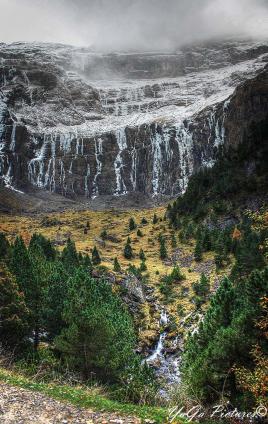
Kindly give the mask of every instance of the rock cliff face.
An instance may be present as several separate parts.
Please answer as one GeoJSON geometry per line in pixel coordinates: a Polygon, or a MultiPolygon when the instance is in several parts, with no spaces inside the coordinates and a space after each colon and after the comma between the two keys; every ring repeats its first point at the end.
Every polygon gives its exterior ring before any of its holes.
{"type": "Polygon", "coordinates": [[[154,196],[161,195],[174,196],[184,191],[190,175],[201,167],[213,165],[218,147],[223,144],[235,146],[243,140],[252,122],[257,123],[267,118],[267,73],[264,69],[268,59],[268,46],[264,43],[236,42],[226,42],[202,46],[188,47],[173,55],[155,54],[123,54],[101,55],[87,50],[58,45],[40,45],[16,43],[11,45],[0,44],[0,178],[5,185],[17,190],[28,191],[34,186],[69,196],[77,195],[92,198],[102,195],[123,195],[130,192],[139,192],[154,196]]]}

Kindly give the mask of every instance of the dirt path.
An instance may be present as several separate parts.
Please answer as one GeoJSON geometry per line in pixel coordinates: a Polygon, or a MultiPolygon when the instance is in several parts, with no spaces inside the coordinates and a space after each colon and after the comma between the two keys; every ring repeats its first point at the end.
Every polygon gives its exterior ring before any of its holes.
{"type": "Polygon", "coordinates": [[[42,394],[11,386],[5,383],[0,382],[0,423],[3,424],[87,424],[100,423],[104,424],[108,423],[121,424],[138,424],[142,423],[139,419],[131,417],[120,417],[113,413],[101,413],[86,409],[80,408],[54,400],[42,394]]]}

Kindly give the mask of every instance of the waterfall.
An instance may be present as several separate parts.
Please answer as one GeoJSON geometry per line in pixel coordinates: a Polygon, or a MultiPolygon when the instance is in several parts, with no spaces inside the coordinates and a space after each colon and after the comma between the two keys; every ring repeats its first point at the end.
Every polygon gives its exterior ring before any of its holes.
{"type": "Polygon", "coordinates": [[[70,166],[68,172],[70,174],[72,174],[73,161],[71,159],[70,166]]]}
{"type": "MultiPolygon", "coordinates": [[[[180,380],[180,373],[179,368],[180,358],[178,353],[167,353],[165,346],[165,341],[167,337],[168,333],[166,329],[169,319],[166,311],[161,309],[161,315],[159,321],[159,325],[164,328],[160,333],[159,338],[152,352],[144,361],[150,365],[153,365],[156,370],[156,376],[159,377],[162,382],[162,386],[159,393],[163,398],[169,399],[168,390],[172,384],[178,384],[180,380]]],[[[173,342],[173,347],[176,348],[178,341],[178,337],[176,337],[173,342]]]]}
{"type": "Polygon", "coordinates": [[[153,196],[156,196],[160,191],[160,181],[162,174],[162,168],[163,164],[161,146],[162,142],[162,138],[161,134],[157,131],[157,125],[155,128],[155,135],[153,135],[151,140],[152,144],[153,152],[153,165],[152,182],[153,196]]]}
{"type": "Polygon", "coordinates": [[[16,125],[17,125],[15,121],[13,121],[13,123],[11,137],[10,149],[13,153],[15,151],[16,143],[16,125]]]}
{"type": "Polygon", "coordinates": [[[193,140],[192,135],[189,131],[185,126],[184,123],[176,124],[175,130],[176,128],[176,135],[175,137],[177,142],[179,153],[179,160],[180,176],[179,181],[180,189],[181,193],[184,193],[187,187],[189,178],[193,171],[193,162],[192,158],[193,154],[193,140]]]}
{"type": "Polygon", "coordinates": [[[126,186],[124,182],[123,175],[123,170],[124,166],[123,161],[122,154],[125,149],[127,149],[127,142],[125,128],[120,128],[119,130],[115,132],[115,135],[118,147],[118,152],[116,158],[114,162],[114,168],[116,179],[116,189],[114,193],[114,194],[118,196],[118,195],[127,194],[127,191],[126,186]]]}
{"type": "Polygon", "coordinates": [[[87,198],[90,197],[89,189],[88,184],[88,180],[90,176],[90,167],[89,162],[87,165],[87,169],[85,179],[85,195],[87,198]]]}
{"type": "Polygon", "coordinates": [[[160,324],[166,326],[168,322],[168,318],[167,313],[164,309],[163,311],[162,309],[160,319],[160,324]]]}
{"type": "MultiPolygon", "coordinates": [[[[145,361],[148,363],[150,363],[152,362],[159,357],[162,356],[163,346],[164,341],[166,337],[167,333],[166,331],[162,331],[160,334],[158,341],[152,353],[147,357],[145,361]]],[[[159,321],[159,326],[166,326],[168,322],[168,318],[167,313],[165,310],[161,310],[161,313],[159,321]]]]}
{"type": "MultiPolygon", "coordinates": [[[[47,170],[45,173],[45,161],[48,155],[48,149],[52,142],[52,136],[43,134],[43,140],[41,148],[36,150],[36,154],[35,158],[31,159],[28,165],[28,179],[32,184],[37,186],[41,188],[46,188],[50,183],[50,177],[52,161],[52,157],[50,157],[48,164],[47,170]]],[[[39,142],[33,137],[33,143],[36,144],[39,142]]],[[[51,153],[54,151],[51,149],[51,153]]]]}
{"type": "Polygon", "coordinates": [[[221,124],[219,118],[216,119],[216,110],[214,105],[208,117],[208,124],[210,131],[209,139],[208,140],[210,141],[214,133],[214,147],[218,147],[224,143],[225,137],[225,132],[224,123],[226,116],[226,112],[228,108],[230,102],[230,98],[223,102],[222,109],[221,124]]]}
{"type": "Polygon", "coordinates": [[[131,152],[131,158],[132,162],[130,178],[131,180],[133,191],[136,191],[137,177],[137,151],[134,146],[131,152]]]}
{"type": "Polygon", "coordinates": [[[5,103],[2,100],[2,96],[0,92],[0,142],[2,141],[2,137],[4,132],[5,126],[4,122],[4,118],[6,111],[7,108],[5,103]]]}
{"type": "Polygon", "coordinates": [[[154,351],[153,352],[147,359],[146,357],[146,362],[149,363],[153,362],[154,361],[159,358],[162,354],[163,348],[163,343],[166,337],[167,332],[162,332],[164,333],[161,333],[158,341],[154,351]]]}
{"type": "MultiPolygon", "coordinates": [[[[229,42],[210,51],[210,63],[192,61],[188,56],[201,58],[207,56],[207,47],[194,47],[174,55],[151,54],[127,56],[121,55],[103,55],[70,47],[27,45],[2,45],[4,55],[2,61],[5,65],[0,76],[0,139],[1,175],[7,175],[8,167],[7,159],[12,163],[13,183],[28,179],[32,184],[58,192],[75,189],[76,194],[91,196],[114,194],[118,196],[137,190],[148,196],[166,195],[174,197],[184,192],[190,175],[202,166],[211,166],[215,158],[216,149],[225,141],[230,96],[236,96],[235,88],[239,84],[256,77],[265,66],[263,58],[264,45],[236,43],[230,47],[229,42]],[[42,70],[49,80],[43,87],[42,78],[32,82],[32,69],[42,70]],[[59,92],[49,88],[50,83],[67,89],[61,90],[59,108],[59,92]],[[22,159],[17,166],[15,153],[19,146],[22,159]],[[107,141],[103,156],[101,139],[107,141]],[[36,144],[28,142],[33,136],[39,140],[36,144]],[[90,158],[91,170],[86,169],[90,158]],[[60,57],[61,73],[58,68],[60,57]],[[244,59],[240,61],[242,51],[244,59]],[[34,101],[29,101],[32,94],[34,101]]],[[[256,120],[252,111],[250,119],[256,120]]]]}
{"type": "Polygon", "coordinates": [[[58,160],[60,161],[60,176],[59,181],[62,187],[64,192],[66,193],[67,189],[66,183],[65,180],[65,175],[66,175],[63,161],[61,160],[63,159],[58,160]]]}
{"type": "Polygon", "coordinates": [[[95,149],[96,169],[96,173],[94,177],[93,184],[93,194],[92,198],[94,198],[98,196],[99,194],[98,181],[98,177],[101,173],[102,169],[102,163],[100,159],[100,155],[101,157],[103,153],[103,140],[100,138],[96,138],[96,136],[94,140],[95,142],[95,149]]]}
{"type": "Polygon", "coordinates": [[[74,137],[75,136],[71,133],[67,133],[65,134],[60,134],[59,137],[60,142],[59,147],[60,145],[60,150],[64,152],[64,155],[71,153],[72,147],[72,141],[74,137]]]}

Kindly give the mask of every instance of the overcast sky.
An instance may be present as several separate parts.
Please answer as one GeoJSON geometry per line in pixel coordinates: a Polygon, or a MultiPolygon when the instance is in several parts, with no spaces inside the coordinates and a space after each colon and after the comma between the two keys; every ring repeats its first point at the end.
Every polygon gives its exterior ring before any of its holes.
{"type": "Polygon", "coordinates": [[[36,41],[57,42],[75,45],[94,46],[100,50],[112,51],[121,50],[171,50],[185,43],[217,37],[234,36],[261,38],[268,38],[268,0],[73,0],[0,0],[0,42],[25,41],[36,41]]]}

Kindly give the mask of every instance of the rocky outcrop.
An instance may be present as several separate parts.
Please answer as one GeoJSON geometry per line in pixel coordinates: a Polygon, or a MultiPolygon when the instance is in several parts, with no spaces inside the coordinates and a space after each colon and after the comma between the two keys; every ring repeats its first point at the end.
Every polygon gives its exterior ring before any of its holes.
{"type": "Polygon", "coordinates": [[[113,195],[118,196],[137,191],[152,196],[162,195],[173,196],[184,192],[190,175],[203,166],[210,166],[214,163],[218,147],[223,144],[234,146],[241,142],[251,123],[262,120],[267,112],[267,75],[263,71],[267,58],[268,46],[263,43],[228,43],[189,47],[173,55],[104,55],[64,46],[22,44],[0,45],[0,175],[5,185],[17,190],[28,191],[33,186],[41,188],[67,196],[80,196],[91,198],[102,195],[113,195]],[[108,75],[112,80],[100,79],[108,75]]]}
{"type": "MultiPolygon", "coordinates": [[[[268,65],[265,71],[261,73],[256,77],[239,86],[235,91],[230,102],[226,116],[225,125],[224,123],[226,138],[225,143],[228,148],[230,146],[234,148],[250,139],[252,135],[252,130],[259,127],[261,123],[268,123],[268,65]]],[[[256,139],[254,143],[258,143],[256,139]]]]}

